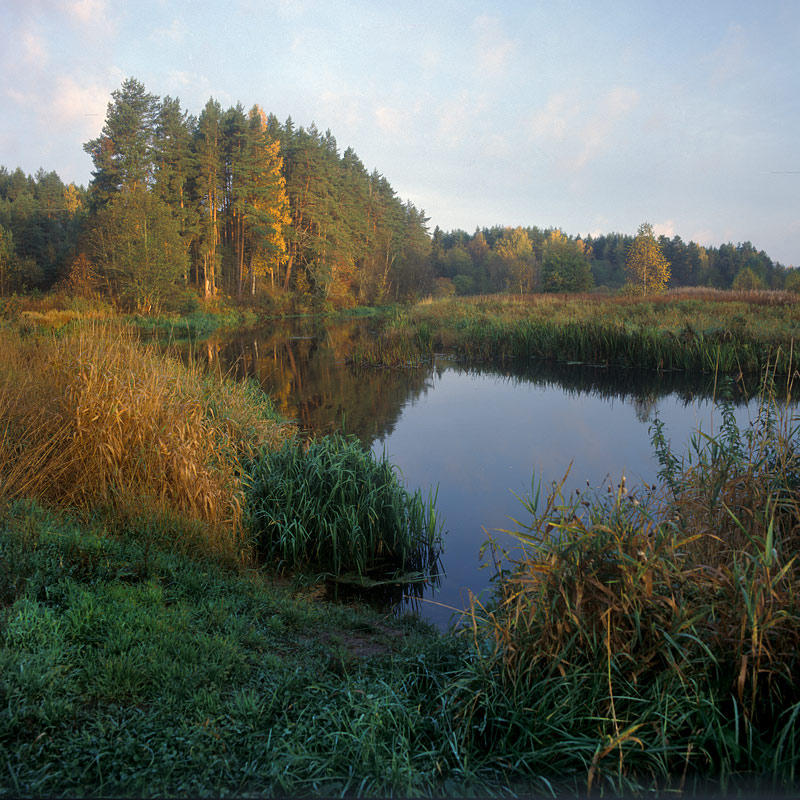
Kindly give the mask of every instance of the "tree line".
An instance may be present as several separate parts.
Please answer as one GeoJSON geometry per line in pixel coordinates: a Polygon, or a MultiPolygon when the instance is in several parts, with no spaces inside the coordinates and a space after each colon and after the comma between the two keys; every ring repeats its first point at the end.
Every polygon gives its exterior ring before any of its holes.
{"type": "MultiPolygon", "coordinates": [[[[496,291],[586,291],[596,287],[618,288],[626,282],[625,265],[634,237],[616,233],[595,237],[569,236],[556,229],[494,227],[474,231],[429,232],[425,212],[399,199],[383,174],[367,170],[351,147],[341,152],[331,132],[295,126],[291,118],[282,123],[256,105],[246,111],[240,104],[224,110],[212,97],[197,118],[181,107],[179,99],[152,95],[133,77],[112,93],[101,135],[83,145],[94,164],[89,188],[63,183],[55,172],[38,171],[34,177],[0,167],[0,295],[65,286],[75,293],[107,294],[128,308],[149,311],[220,295],[282,303],[291,298],[331,307],[377,304],[429,294],[467,294],[496,291]]],[[[671,268],[670,284],[780,288],[795,275],[748,243],[709,248],[661,236],[657,241],[671,268]]]]}

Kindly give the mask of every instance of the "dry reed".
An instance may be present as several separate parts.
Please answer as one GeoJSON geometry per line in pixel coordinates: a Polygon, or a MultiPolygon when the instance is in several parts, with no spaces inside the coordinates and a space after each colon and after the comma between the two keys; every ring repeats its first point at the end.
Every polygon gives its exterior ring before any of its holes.
{"type": "Polygon", "coordinates": [[[0,498],[33,497],[50,504],[90,512],[106,512],[106,519],[140,521],[148,516],[188,522],[186,529],[202,525],[205,549],[230,556],[244,554],[242,457],[252,455],[259,447],[279,444],[286,434],[280,425],[264,417],[248,386],[216,380],[140,344],[130,332],[94,327],[59,336],[22,336],[11,331],[0,332],[0,498]]]}

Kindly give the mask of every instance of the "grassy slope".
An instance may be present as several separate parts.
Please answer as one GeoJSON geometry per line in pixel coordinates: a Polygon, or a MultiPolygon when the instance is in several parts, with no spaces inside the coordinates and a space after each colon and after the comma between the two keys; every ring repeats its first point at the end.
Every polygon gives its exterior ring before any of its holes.
{"type": "Polygon", "coordinates": [[[5,513],[0,532],[0,725],[0,792],[29,795],[262,793],[337,794],[350,790],[373,795],[428,793],[448,782],[464,791],[477,782],[452,751],[440,723],[439,691],[459,659],[459,644],[414,622],[302,599],[254,574],[234,574],[213,563],[143,548],[140,543],[115,541],[52,515],[30,502],[17,502],[5,513]]]}

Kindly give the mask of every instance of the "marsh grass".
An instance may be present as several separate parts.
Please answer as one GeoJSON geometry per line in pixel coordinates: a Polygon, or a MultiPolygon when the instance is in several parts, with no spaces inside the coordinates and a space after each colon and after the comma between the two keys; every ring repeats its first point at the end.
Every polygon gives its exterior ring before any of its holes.
{"type": "Polygon", "coordinates": [[[245,557],[247,545],[242,522],[244,497],[242,460],[264,446],[276,446],[286,435],[284,427],[263,415],[263,409],[254,401],[252,387],[218,380],[142,345],[126,330],[96,327],[56,335],[22,336],[12,331],[0,331],[0,468],[2,500],[27,497],[86,514],[101,513],[113,527],[128,527],[156,519],[151,527],[176,536],[175,546],[180,546],[181,528],[189,542],[230,557],[245,557]]]}
{"type": "Polygon", "coordinates": [[[280,450],[268,451],[251,461],[248,505],[257,549],[268,562],[283,570],[316,569],[340,577],[353,572],[358,578],[395,576],[408,579],[411,572],[424,579],[437,559],[442,524],[435,513],[435,497],[424,498],[420,491],[409,492],[385,455],[379,458],[356,439],[337,434],[312,440],[306,448],[295,442],[287,442],[280,450]]]}
{"type": "Polygon", "coordinates": [[[673,370],[762,374],[769,363],[781,375],[790,373],[792,341],[800,325],[800,308],[790,295],[779,293],[709,293],[671,293],[649,299],[587,295],[511,297],[491,296],[433,301],[393,315],[376,338],[361,344],[350,356],[351,363],[363,366],[401,366],[432,358],[434,352],[449,351],[467,360],[519,358],[542,358],[590,364],[673,370]],[[782,355],[775,361],[780,348],[782,355]]]}
{"type": "Polygon", "coordinates": [[[565,496],[558,486],[544,499],[536,486],[523,502],[529,517],[514,530],[517,548],[504,550],[492,542],[489,547],[498,570],[491,599],[474,598],[463,629],[471,636],[475,658],[458,690],[464,707],[462,736],[474,746],[516,753],[529,772],[581,776],[588,790],[603,785],[617,793],[647,786],[675,790],[709,779],[722,788],[757,777],[761,790],[792,787],[800,754],[800,690],[796,679],[800,649],[800,574],[797,565],[800,525],[798,482],[800,431],[790,408],[778,405],[767,390],[757,419],[749,429],[740,432],[728,406],[717,434],[695,437],[688,456],[680,460],[671,451],[660,422],[654,427],[654,443],[662,465],[663,491],[628,494],[624,480],[604,493],[565,496]]]}

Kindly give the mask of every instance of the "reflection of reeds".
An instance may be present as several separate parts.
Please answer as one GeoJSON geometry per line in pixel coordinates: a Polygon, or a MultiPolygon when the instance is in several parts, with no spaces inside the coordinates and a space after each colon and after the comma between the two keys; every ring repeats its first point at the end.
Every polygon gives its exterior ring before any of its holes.
{"type": "Polygon", "coordinates": [[[9,332],[3,332],[0,353],[3,367],[0,388],[0,464],[3,498],[27,496],[64,507],[107,512],[115,519],[142,519],[148,515],[206,523],[203,547],[233,555],[243,549],[242,506],[244,499],[240,459],[267,443],[277,444],[284,436],[279,425],[265,418],[250,388],[213,379],[138,344],[132,335],[100,329],[87,329],[57,337],[21,337],[9,332]]]}
{"type": "Polygon", "coordinates": [[[645,778],[675,788],[692,774],[725,780],[733,774],[754,774],[777,782],[792,780],[800,751],[800,573],[797,562],[800,540],[800,430],[795,419],[766,396],[759,419],[745,433],[738,430],[729,406],[723,409],[723,422],[718,435],[697,437],[686,461],[673,457],[657,424],[655,439],[666,487],[646,497],[627,493],[624,483],[606,494],[565,497],[558,486],[543,503],[537,492],[523,502],[531,517],[515,531],[518,546],[510,552],[491,547],[498,569],[493,596],[488,600],[474,599],[466,618],[477,657],[460,689],[465,706],[463,735],[475,745],[526,754],[526,768],[533,773],[582,771],[590,787],[608,781],[617,791],[633,787],[645,778]]]}
{"type": "Polygon", "coordinates": [[[269,560],[288,570],[312,567],[337,576],[353,573],[362,578],[388,573],[427,573],[435,559],[441,527],[434,510],[434,499],[424,500],[420,492],[408,493],[385,456],[379,459],[356,440],[333,435],[312,441],[307,449],[293,443],[255,459],[250,468],[252,483],[249,491],[252,522],[259,550],[269,560]]]}
{"type": "Polygon", "coordinates": [[[566,361],[673,370],[761,372],[781,345],[785,353],[775,366],[780,374],[788,374],[790,343],[800,323],[800,311],[785,297],[738,295],[707,296],[675,295],[654,299],[600,298],[587,296],[514,298],[494,296],[433,302],[396,315],[373,341],[364,342],[352,355],[352,362],[364,365],[402,365],[428,358],[437,350],[452,351],[467,359],[482,360],[493,358],[536,357],[566,361]]]}

